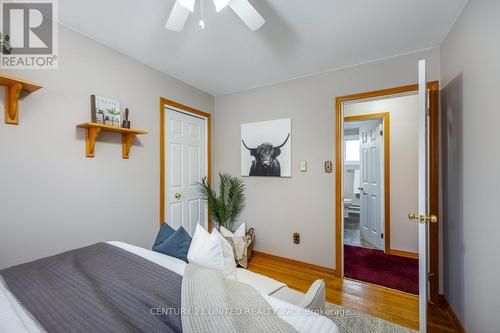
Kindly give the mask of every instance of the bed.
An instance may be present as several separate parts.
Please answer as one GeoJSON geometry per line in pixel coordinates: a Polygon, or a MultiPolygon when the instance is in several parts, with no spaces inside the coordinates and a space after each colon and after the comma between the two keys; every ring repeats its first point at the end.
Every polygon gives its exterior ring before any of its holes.
{"type": "MultiPolygon", "coordinates": [[[[82,306],[91,306],[91,301],[79,300],[82,304],[72,303],[72,299],[68,298],[63,294],[61,302],[67,306],[67,310],[61,311],[56,306],[54,311],[44,311],[44,307],[49,308],[57,303],[45,305],[46,298],[53,298],[50,293],[45,295],[37,289],[36,284],[32,281],[27,284],[18,283],[20,274],[30,274],[30,266],[19,265],[23,267],[17,269],[0,271],[0,332],[39,333],[49,331],[61,331],[61,326],[54,326],[48,325],[52,317],[47,317],[47,312],[56,317],[55,312],[61,312],[61,318],[72,318],[67,327],[76,332],[81,331],[77,327],[91,327],[78,325],[92,325],[92,319],[97,321],[103,315],[102,311],[88,318],[79,318],[79,313],[88,314],[83,310],[75,311],[82,306]],[[71,309],[72,305],[76,309],[71,309]]],[[[274,298],[268,294],[274,292],[278,286],[265,282],[256,287],[260,295],[274,311],[284,324],[282,327],[293,327],[290,331],[326,333],[338,333],[338,329],[332,321],[325,317],[274,298]]],[[[107,242],[107,247],[117,248],[133,256],[129,256],[139,263],[152,266],[144,266],[157,270],[164,276],[170,274],[174,277],[178,275],[180,280],[187,280],[185,276],[188,266],[184,261],[162,254],[121,242],[107,242]]],[[[149,298],[148,291],[139,285],[132,289],[128,283],[126,293],[122,287],[115,293],[120,299],[118,303],[123,302],[125,311],[131,311],[135,308],[121,298],[130,294],[142,298],[144,293],[149,298]]],[[[105,290],[109,281],[105,279],[92,279],[87,276],[89,271],[93,274],[94,269],[98,271],[98,267],[94,268],[91,260],[83,260],[84,264],[89,266],[81,270],[85,273],[83,278],[91,280],[90,288],[97,287],[105,290]]],[[[174,320],[180,321],[180,316],[171,320],[173,320],[167,331],[177,332],[186,331],[184,323],[180,324],[174,320]]],[[[126,330],[117,329],[114,331],[146,331],[140,327],[125,325],[126,330]]],[[[175,294],[174,298],[179,297],[180,287],[175,287],[169,294],[175,294]]],[[[111,270],[121,266],[116,261],[109,264],[111,270]]],[[[49,281],[50,288],[62,288],[54,281],[54,285],[49,281]]],[[[124,270],[124,280],[129,281],[124,270]]],[[[111,311],[113,316],[121,311],[111,311]]],[[[77,270],[81,267],[77,264],[77,270]]],[[[112,288],[116,288],[113,283],[112,288]]],[[[201,295],[203,292],[197,291],[201,295]]],[[[112,331],[106,329],[102,331],[112,331]]],[[[252,281],[251,277],[248,281],[252,281]]]]}

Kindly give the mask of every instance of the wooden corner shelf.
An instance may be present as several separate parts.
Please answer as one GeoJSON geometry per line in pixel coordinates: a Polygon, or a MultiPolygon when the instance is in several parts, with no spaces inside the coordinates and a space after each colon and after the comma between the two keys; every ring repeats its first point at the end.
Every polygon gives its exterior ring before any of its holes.
{"type": "Polygon", "coordinates": [[[136,136],[142,134],[147,134],[147,132],[140,130],[124,128],[96,123],[90,122],[86,123],[78,124],[77,127],[86,129],[86,157],[93,158],[94,154],[95,143],[98,136],[101,131],[105,131],[118,133],[122,134],[122,159],[128,159],[131,146],[136,136]]]}
{"type": "Polygon", "coordinates": [[[19,121],[18,102],[20,96],[22,91],[33,92],[41,88],[41,85],[14,77],[3,74],[0,74],[0,85],[5,86],[5,94],[4,117],[5,123],[10,124],[17,125],[19,121]]]}

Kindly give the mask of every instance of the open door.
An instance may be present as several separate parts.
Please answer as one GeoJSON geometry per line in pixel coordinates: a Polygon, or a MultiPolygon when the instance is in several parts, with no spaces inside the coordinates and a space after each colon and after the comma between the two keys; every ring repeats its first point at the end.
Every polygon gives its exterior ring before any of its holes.
{"type": "Polygon", "coordinates": [[[418,86],[419,98],[418,134],[418,213],[409,213],[409,219],[419,223],[419,325],[421,333],[427,333],[427,306],[429,297],[428,284],[429,269],[428,262],[428,223],[437,223],[437,217],[430,214],[429,195],[430,184],[429,179],[430,152],[429,145],[429,109],[428,94],[426,78],[426,63],[424,59],[419,62],[419,88],[418,86]]]}
{"type": "Polygon", "coordinates": [[[365,121],[360,127],[360,186],[358,189],[360,192],[360,227],[361,239],[365,240],[380,250],[384,250],[383,240],[381,236],[382,230],[382,186],[381,182],[382,168],[382,153],[381,149],[382,143],[382,120],[375,120],[373,121],[365,121]]]}

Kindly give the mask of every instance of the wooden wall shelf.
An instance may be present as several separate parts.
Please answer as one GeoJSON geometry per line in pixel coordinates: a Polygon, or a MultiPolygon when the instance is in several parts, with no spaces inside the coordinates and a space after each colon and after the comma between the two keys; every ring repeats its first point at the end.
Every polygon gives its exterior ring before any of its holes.
{"type": "Polygon", "coordinates": [[[95,143],[98,136],[101,131],[105,131],[118,133],[122,133],[122,159],[129,159],[129,152],[136,135],[147,134],[147,132],[140,130],[124,128],[96,123],[88,122],[86,123],[78,124],[77,127],[86,129],[86,157],[93,158],[94,154],[95,143]]]}
{"type": "Polygon", "coordinates": [[[5,96],[4,115],[5,123],[10,124],[17,125],[19,121],[18,108],[18,101],[22,91],[33,92],[41,88],[41,85],[14,77],[3,74],[0,74],[0,85],[5,86],[5,96]]]}

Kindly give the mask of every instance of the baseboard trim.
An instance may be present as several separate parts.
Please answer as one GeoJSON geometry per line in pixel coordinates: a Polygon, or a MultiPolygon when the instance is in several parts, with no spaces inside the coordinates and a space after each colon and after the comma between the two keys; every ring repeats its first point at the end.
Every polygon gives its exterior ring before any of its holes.
{"type": "Polygon", "coordinates": [[[467,333],[465,329],[453,310],[444,295],[440,294],[439,297],[440,304],[447,313],[452,321],[457,333],[467,333]]]}
{"type": "Polygon", "coordinates": [[[388,254],[404,257],[418,260],[419,256],[419,254],[414,252],[402,251],[403,250],[390,249],[388,254]]]}
{"type": "Polygon", "coordinates": [[[300,261],[267,253],[253,250],[255,251],[252,252],[258,256],[266,257],[269,258],[286,263],[292,264],[312,271],[328,275],[335,275],[335,269],[328,268],[321,266],[300,261]]]}

